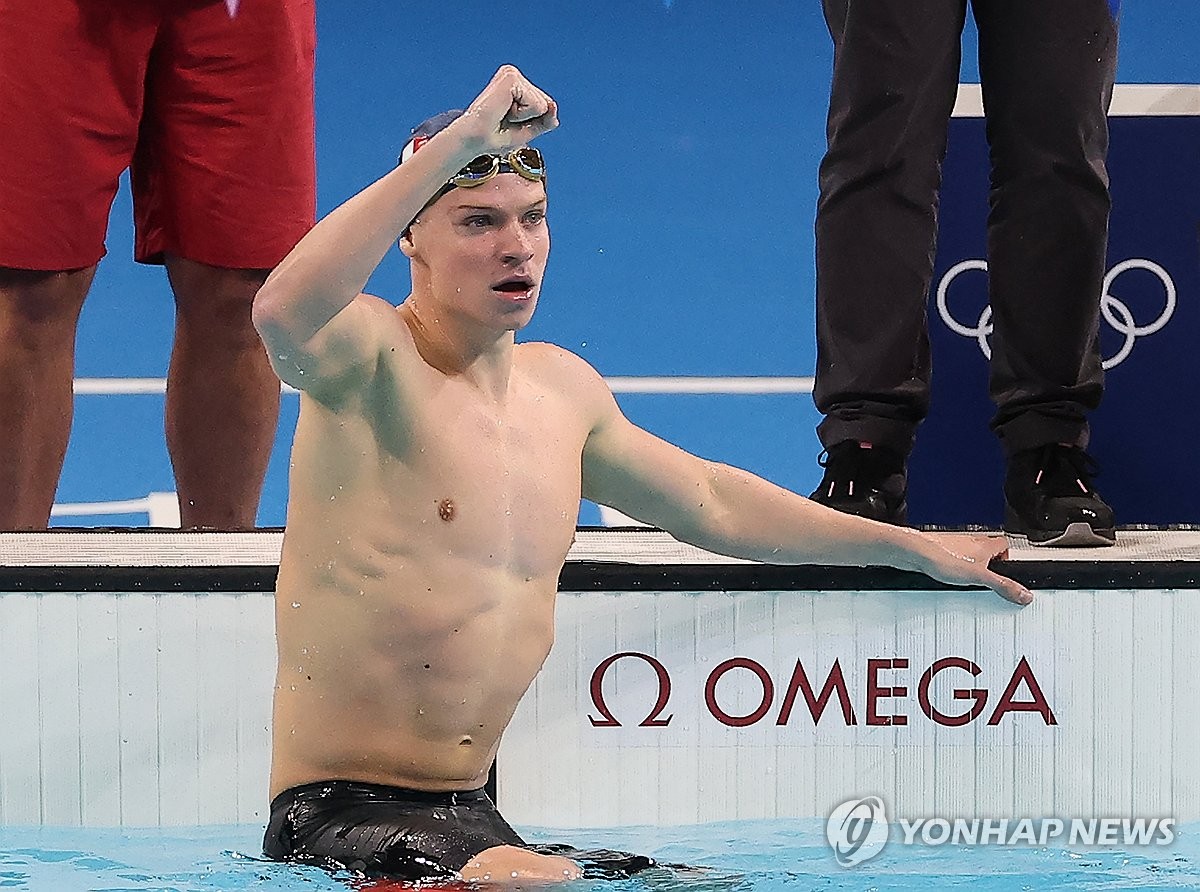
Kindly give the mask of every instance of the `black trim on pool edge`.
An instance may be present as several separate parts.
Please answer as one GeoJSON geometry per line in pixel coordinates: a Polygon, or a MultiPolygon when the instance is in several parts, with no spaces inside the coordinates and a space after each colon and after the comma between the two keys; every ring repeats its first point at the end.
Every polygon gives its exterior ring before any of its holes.
{"type": "MultiPolygon", "coordinates": [[[[955,589],[918,573],[883,567],[837,567],[813,565],[728,564],[656,564],[569,560],[560,574],[559,591],[930,591],[955,589]]],[[[76,566],[0,566],[0,592],[273,592],[278,568],[273,565],[256,565],[184,567],[76,566]]],[[[1156,561],[1080,560],[1075,559],[999,561],[992,567],[1035,590],[1107,590],[1200,588],[1200,560],[1156,561]]],[[[75,532],[97,533],[180,534],[188,531],[159,528],[55,528],[44,534],[75,532]]],[[[1133,525],[1117,527],[1121,531],[1200,531],[1200,525],[1177,524],[1161,526],[1133,525]]],[[[578,530],[660,535],[660,531],[642,527],[619,528],[580,526],[578,530]]],[[[920,530],[997,532],[994,528],[922,526],[920,530]]],[[[279,533],[281,528],[264,528],[254,532],[279,533]]]]}
{"type": "MultiPolygon", "coordinates": [[[[655,565],[592,561],[568,561],[560,576],[559,591],[932,591],[956,588],[932,580],[919,573],[879,567],[849,567],[757,565],[655,565]]],[[[0,592],[273,592],[278,568],[272,566],[146,567],[0,567],[0,592]]],[[[1200,561],[1123,562],[1119,561],[1021,561],[996,562],[992,567],[1035,590],[1179,589],[1200,587],[1200,561]]]]}

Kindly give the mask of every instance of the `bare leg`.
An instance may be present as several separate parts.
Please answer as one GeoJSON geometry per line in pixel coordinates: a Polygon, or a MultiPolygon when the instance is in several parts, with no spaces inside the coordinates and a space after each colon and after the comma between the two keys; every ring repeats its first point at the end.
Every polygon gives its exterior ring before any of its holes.
{"type": "Polygon", "coordinates": [[[576,862],[559,856],[543,855],[512,846],[498,846],[483,851],[469,861],[459,873],[464,880],[488,882],[498,884],[510,884],[522,881],[555,882],[577,879],[582,876],[582,871],[576,862]]]}
{"type": "Polygon", "coordinates": [[[166,439],[174,469],[180,503],[181,523],[184,528],[253,529],[278,420],[280,383],[269,364],[265,349],[251,323],[251,301],[269,271],[223,269],[168,255],[166,263],[177,305],[176,329],[168,379],[166,405],[166,439]]]}
{"type": "Polygon", "coordinates": [[[73,379],[76,326],[85,296],[95,275],[95,267],[59,273],[0,268],[0,451],[0,530],[41,529],[47,526],[67,446],[73,414],[73,379]]]}

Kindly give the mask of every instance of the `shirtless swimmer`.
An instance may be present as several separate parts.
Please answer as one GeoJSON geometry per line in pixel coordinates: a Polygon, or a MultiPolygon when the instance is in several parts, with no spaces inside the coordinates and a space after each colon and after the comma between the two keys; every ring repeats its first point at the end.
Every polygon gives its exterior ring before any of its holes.
{"type": "Polygon", "coordinates": [[[465,112],[430,138],[419,137],[400,165],[323,219],[269,277],[254,303],[254,318],[279,377],[303,392],[293,451],[289,512],[277,587],[278,670],[273,714],[272,811],[265,847],[271,857],[324,861],[379,875],[419,878],[558,880],[579,876],[577,862],[528,850],[480,790],[508,720],[552,647],[557,579],[572,541],[581,495],[714,552],[775,563],[895,566],[958,585],[985,587],[1020,605],[1032,600],[1027,589],[988,570],[988,560],[1004,552],[1003,538],[940,538],[835,512],[732,467],[697,458],[636,427],[623,416],[601,377],[582,359],[549,343],[513,343],[535,310],[549,251],[544,173],[532,140],[557,126],[556,103],[510,66],[504,66],[465,112]],[[399,307],[359,292],[396,239],[412,267],[412,293],[399,307]]]}

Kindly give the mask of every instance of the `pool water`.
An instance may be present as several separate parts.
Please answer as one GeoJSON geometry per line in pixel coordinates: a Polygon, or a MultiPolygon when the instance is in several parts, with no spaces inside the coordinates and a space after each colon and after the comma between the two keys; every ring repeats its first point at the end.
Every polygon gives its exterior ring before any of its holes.
{"type": "MultiPolygon", "coordinates": [[[[522,828],[529,841],[568,842],[582,847],[609,847],[648,854],[663,862],[677,862],[709,868],[680,877],[662,869],[612,883],[584,879],[568,885],[571,892],[772,892],[776,890],[971,890],[975,892],[1018,892],[1022,890],[1161,890],[1200,889],[1200,825],[1178,826],[1172,845],[1137,849],[902,845],[897,830],[878,857],[850,869],[839,868],[826,842],[823,820],[737,821],[688,827],[555,831],[522,828]]],[[[334,875],[315,868],[260,861],[261,827],[251,826],[133,830],[0,827],[0,890],[36,890],[40,892],[251,892],[350,892],[384,888],[346,874],[334,875]]]]}

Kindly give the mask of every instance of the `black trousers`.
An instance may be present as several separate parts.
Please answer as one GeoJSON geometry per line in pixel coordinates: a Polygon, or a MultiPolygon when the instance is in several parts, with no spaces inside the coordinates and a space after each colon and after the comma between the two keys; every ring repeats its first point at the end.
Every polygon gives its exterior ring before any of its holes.
{"type": "MultiPolygon", "coordinates": [[[[825,15],[835,46],[826,156],[822,161],[816,229],[818,353],[814,400],[825,417],[817,430],[824,446],[858,438],[908,454],[918,425],[928,411],[931,366],[926,311],[933,269],[941,166],[957,85],[967,0],[824,0],[825,15]]],[[[1050,442],[1087,443],[1087,412],[1099,404],[1103,387],[1098,328],[1110,202],[1105,162],[1108,140],[1106,115],[1114,82],[1117,42],[1115,0],[970,0],[979,35],[979,60],[991,165],[987,249],[994,325],[989,389],[998,409],[992,425],[1008,454],[1050,442]]]]}

